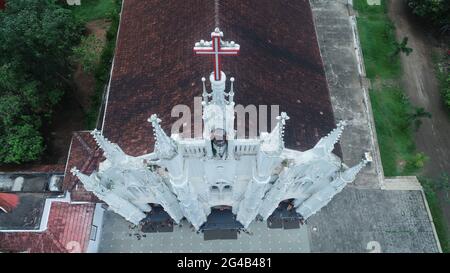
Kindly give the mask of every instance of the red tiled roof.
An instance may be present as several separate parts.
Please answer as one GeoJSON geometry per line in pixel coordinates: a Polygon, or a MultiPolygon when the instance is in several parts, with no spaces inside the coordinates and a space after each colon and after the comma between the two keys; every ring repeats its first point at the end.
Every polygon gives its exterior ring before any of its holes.
{"type": "MultiPolygon", "coordinates": [[[[211,71],[212,65],[209,60],[193,54],[192,47],[198,39],[207,39],[214,26],[214,6],[212,1],[206,0],[176,1],[136,0],[125,0],[123,9],[104,127],[104,135],[119,145],[127,153],[135,156],[151,152],[154,140],[150,124],[145,120],[155,112],[161,117],[166,131],[175,120],[170,114],[172,106],[179,104],[193,105],[193,96],[199,96],[201,91],[200,78],[211,71]]],[[[226,58],[223,69],[228,75],[237,77],[235,102],[244,105],[280,105],[281,111],[287,111],[291,118],[286,131],[286,142],[288,147],[303,150],[310,148],[324,135],[334,128],[334,119],[322,62],[314,28],[311,10],[307,0],[289,1],[254,0],[250,1],[221,0],[220,25],[225,34],[225,40],[236,40],[241,46],[240,57],[226,58]]],[[[79,181],[69,171],[74,165],[87,174],[92,173],[103,158],[91,136],[86,131],[74,134],[62,189],[71,191],[73,200],[84,201],[97,201],[91,193],[86,192],[79,181]]]]}
{"type": "Polygon", "coordinates": [[[73,167],[77,167],[82,172],[86,174],[91,174],[98,166],[99,162],[103,161],[102,151],[100,150],[89,132],[75,132],[73,136],[63,184],[63,191],[69,191],[71,194],[71,199],[75,201],[98,202],[98,200],[92,193],[85,190],[83,186],[76,177],[72,175],[70,171],[73,167]]]}
{"type": "Polygon", "coordinates": [[[88,245],[95,206],[95,204],[74,204],[58,202],[52,203],[48,223],[48,230],[39,233],[27,232],[0,233],[0,251],[5,252],[85,252],[88,245]]]}
{"type": "Polygon", "coordinates": [[[0,208],[1,208],[7,212],[11,212],[19,203],[19,198],[16,194],[6,193],[0,193],[0,208]]]}
{"type": "MultiPolygon", "coordinates": [[[[125,0],[123,10],[112,78],[103,130],[106,137],[118,144],[126,153],[136,156],[153,151],[153,138],[150,124],[146,120],[151,114],[156,113],[161,117],[163,126],[167,130],[176,119],[171,117],[171,108],[178,104],[185,104],[192,107],[194,96],[201,96],[201,77],[209,74],[212,69],[212,63],[204,57],[194,55],[192,48],[195,42],[201,39],[208,39],[214,27],[214,2],[209,0],[192,0],[188,1],[168,0],[125,0]]],[[[280,105],[281,111],[286,111],[291,117],[286,133],[287,147],[303,150],[310,148],[323,136],[334,128],[334,119],[328,89],[313,22],[309,1],[271,0],[220,0],[220,27],[224,32],[226,40],[234,40],[242,46],[240,56],[225,58],[223,68],[228,77],[236,76],[236,102],[243,105],[280,105]]]]}

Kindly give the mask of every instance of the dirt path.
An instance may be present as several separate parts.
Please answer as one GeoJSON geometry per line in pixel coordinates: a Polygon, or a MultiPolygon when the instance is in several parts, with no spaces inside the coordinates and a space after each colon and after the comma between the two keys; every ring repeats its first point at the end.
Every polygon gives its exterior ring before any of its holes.
{"type": "MultiPolygon", "coordinates": [[[[91,74],[85,73],[79,64],[77,68],[74,75],[74,80],[77,87],[77,96],[80,103],[84,111],[88,111],[90,109],[91,97],[94,91],[95,87],[95,77],[91,74]]],[[[93,35],[103,43],[103,46],[106,42],[106,34],[108,29],[111,24],[109,20],[104,20],[102,19],[89,22],[86,24],[87,34],[89,35],[93,35]]]]}
{"type": "Polygon", "coordinates": [[[435,177],[443,172],[450,172],[450,119],[442,104],[438,88],[438,83],[434,71],[431,54],[436,48],[430,43],[433,39],[421,31],[411,20],[406,6],[403,1],[395,0],[389,2],[389,13],[396,26],[398,40],[401,40],[405,36],[409,37],[409,41],[408,46],[414,49],[413,53],[409,56],[402,54],[402,60],[404,72],[402,80],[407,93],[413,103],[418,106],[423,107],[434,116],[430,119],[424,119],[423,124],[416,135],[416,141],[418,149],[424,152],[430,157],[429,162],[426,166],[424,171],[426,175],[435,177]]]}
{"type": "MultiPolygon", "coordinates": [[[[396,27],[397,40],[401,40],[405,36],[409,37],[408,46],[414,49],[413,53],[409,56],[402,54],[401,58],[404,72],[402,79],[404,87],[413,104],[420,107],[423,107],[432,114],[432,119],[424,119],[421,127],[415,137],[418,150],[424,152],[429,158],[424,170],[425,176],[436,178],[445,172],[450,174],[450,119],[442,103],[438,88],[438,82],[436,78],[432,61],[432,51],[439,50],[433,42],[433,37],[425,31],[417,23],[411,15],[405,2],[401,0],[390,0],[389,3],[389,15],[396,27]]],[[[447,201],[444,210],[449,228],[450,226],[450,206],[447,201]]]]}
{"type": "MultiPolygon", "coordinates": [[[[41,161],[45,164],[65,164],[73,132],[85,129],[85,113],[89,109],[91,101],[91,97],[94,92],[95,86],[95,80],[93,75],[85,73],[79,65],[74,74],[74,78],[76,89],[72,92],[67,92],[61,103],[55,111],[50,127],[47,129],[46,140],[47,149],[41,161]]],[[[111,23],[106,20],[96,20],[86,24],[86,28],[89,35],[94,35],[104,43],[106,42],[106,33],[111,23]]]]}

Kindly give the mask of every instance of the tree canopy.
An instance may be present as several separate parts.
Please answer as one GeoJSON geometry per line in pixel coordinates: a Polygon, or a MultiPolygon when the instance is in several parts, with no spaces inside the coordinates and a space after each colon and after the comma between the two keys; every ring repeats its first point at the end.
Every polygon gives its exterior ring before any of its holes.
{"type": "Polygon", "coordinates": [[[450,32],[450,1],[446,0],[408,0],[408,4],[412,9],[413,13],[421,17],[422,17],[431,22],[435,25],[441,28],[442,32],[450,32]]]}
{"type": "Polygon", "coordinates": [[[70,57],[74,46],[79,43],[82,27],[75,20],[70,10],[62,7],[53,0],[15,0],[8,2],[5,10],[0,13],[0,163],[19,163],[38,159],[45,148],[43,138],[40,131],[43,122],[48,122],[54,107],[60,100],[64,93],[72,87],[72,69],[70,63],[70,57]]]}

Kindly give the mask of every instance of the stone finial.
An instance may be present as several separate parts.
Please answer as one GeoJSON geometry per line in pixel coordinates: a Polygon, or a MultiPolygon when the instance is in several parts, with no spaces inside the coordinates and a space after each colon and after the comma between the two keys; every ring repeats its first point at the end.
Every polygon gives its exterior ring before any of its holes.
{"type": "Polygon", "coordinates": [[[103,150],[105,157],[106,157],[110,160],[116,162],[114,161],[122,159],[125,157],[125,153],[122,150],[118,145],[111,142],[101,134],[101,132],[96,129],[91,132],[91,134],[94,138],[98,146],[103,150]]]}
{"type": "Polygon", "coordinates": [[[363,159],[360,163],[348,169],[341,173],[341,178],[344,182],[348,183],[352,183],[356,178],[356,177],[361,170],[367,165],[369,161],[367,159],[363,159]]]}
{"type": "Polygon", "coordinates": [[[230,79],[230,90],[228,94],[229,97],[228,102],[229,105],[234,105],[234,94],[235,96],[234,89],[234,85],[235,79],[236,78],[232,77],[230,79]]]}
{"type": "Polygon", "coordinates": [[[84,174],[75,167],[74,166],[71,170],[71,173],[79,179],[82,183],[84,187],[87,191],[91,191],[95,193],[96,194],[103,194],[105,191],[105,189],[101,188],[99,184],[95,179],[90,176],[84,174]]]}
{"type": "Polygon", "coordinates": [[[155,153],[157,153],[160,158],[172,158],[176,153],[176,145],[173,140],[169,137],[167,135],[161,127],[160,124],[161,120],[158,118],[156,114],[154,114],[147,120],[152,124],[155,140],[155,153]]]}
{"type": "Polygon", "coordinates": [[[71,175],[78,176],[76,175],[80,173],[80,171],[76,168],[78,167],[74,167],[69,171],[73,174],[71,175]]]}
{"type": "Polygon", "coordinates": [[[282,149],[285,147],[284,137],[286,121],[290,119],[290,117],[284,112],[283,111],[279,117],[277,117],[278,123],[279,144],[279,148],[282,149]]]}
{"type": "Polygon", "coordinates": [[[209,100],[208,97],[210,96],[207,91],[206,86],[206,78],[204,77],[201,78],[202,82],[203,92],[202,91],[203,103],[205,105],[207,105],[209,100]]]}
{"type": "Polygon", "coordinates": [[[290,119],[288,115],[284,112],[282,112],[281,115],[276,118],[277,119],[277,123],[272,132],[267,135],[263,140],[262,146],[262,150],[276,152],[280,152],[284,149],[285,145],[284,140],[284,136],[286,121],[290,119]]]}
{"type": "Polygon", "coordinates": [[[336,143],[338,143],[341,137],[347,123],[346,121],[340,121],[337,125],[337,127],[326,136],[321,139],[320,140],[316,145],[315,148],[322,148],[324,149],[326,153],[331,153],[333,150],[336,143]]]}

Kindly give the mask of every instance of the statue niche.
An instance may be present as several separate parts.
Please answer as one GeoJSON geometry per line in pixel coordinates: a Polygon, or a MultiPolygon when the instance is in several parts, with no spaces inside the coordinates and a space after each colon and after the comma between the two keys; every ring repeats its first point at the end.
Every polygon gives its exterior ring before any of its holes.
{"type": "Polygon", "coordinates": [[[214,129],[211,133],[211,144],[212,146],[213,156],[221,159],[225,159],[227,154],[228,142],[226,138],[226,133],[224,129],[214,129]]]}

